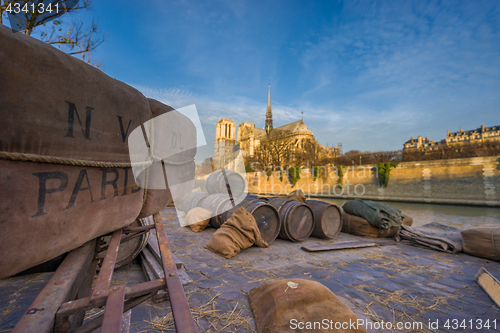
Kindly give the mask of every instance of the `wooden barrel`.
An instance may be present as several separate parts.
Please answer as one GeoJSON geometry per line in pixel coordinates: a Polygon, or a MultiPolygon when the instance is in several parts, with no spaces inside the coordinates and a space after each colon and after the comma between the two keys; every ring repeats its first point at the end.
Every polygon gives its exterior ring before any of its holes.
{"type": "Polygon", "coordinates": [[[203,192],[193,192],[188,195],[183,199],[182,204],[182,210],[187,213],[187,212],[195,207],[199,206],[201,201],[207,198],[208,196],[209,195],[203,192]]]}
{"type": "Polygon", "coordinates": [[[308,238],[312,233],[314,226],[314,213],[307,205],[298,201],[280,197],[278,197],[269,199],[269,204],[278,210],[281,222],[281,228],[279,234],[280,238],[293,241],[302,241],[308,238]]]}
{"type": "Polygon", "coordinates": [[[210,224],[216,228],[218,228],[226,221],[222,219],[223,214],[226,210],[232,208],[233,204],[230,198],[226,195],[223,196],[225,197],[220,197],[214,202],[213,207],[213,216],[210,221],[210,224]]]}
{"type": "Polygon", "coordinates": [[[245,209],[253,215],[263,239],[265,241],[269,244],[273,242],[277,237],[280,231],[281,227],[281,222],[279,214],[277,210],[272,206],[265,202],[261,201],[257,199],[248,203],[245,209]]]}
{"type": "Polygon", "coordinates": [[[268,203],[272,205],[274,207],[279,211],[282,205],[286,202],[290,200],[292,200],[285,197],[269,197],[268,199],[268,203]]]}
{"type": "Polygon", "coordinates": [[[227,198],[227,196],[226,194],[222,194],[218,193],[220,194],[215,194],[209,195],[204,201],[202,206],[198,205],[198,207],[201,207],[211,211],[214,212],[214,207],[218,204],[219,204],[221,200],[227,198]]]}
{"type": "Polygon", "coordinates": [[[231,171],[225,171],[225,177],[222,171],[218,171],[213,173],[207,178],[206,187],[208,193],[210,194],[221,193],[228,194],[227,184],[229,184],[231,191],[231,195],[234,197],[238,197],[244,194],[245,188],[245,181],[243,177],[238,173],[231,171]],[[227,182],[225,181],[227,177],[227,182]]]}
{"type": "Polygon", "coordinates": [[[342,229],[343,217],[343,209],[336,205],[322,201],[316,200],[307,200],[306,204],[310,207],[314,214],[314,227],[313,231],[311,235],[315,237],[320,238],[330,239],[338,235],[342,229]]]}
{"type": "Polygon", "coordinates": [[[263,202],[268,202],[269,199],[266,197],[262,197],[255,194],[247,193],[246,197],[249,198],[258,199],[263,202]]]}
{"type": "MultiPolygon", "coordinates": [[[[150,231],[137,237],[130,239],[130,240],[120,244],[116,260],[115,268],[125,265],[129,263],[135,258],[137,257],[147,244],[149,239],[150,231]]],[[[130,226],[131,228],[135,228],[153,224],[152,218],[149,217],[147,218],[136,219],[130,226]]],[[[105,240],[108,244],[111,238],[112,237],[106,237],[105,240]]]]}
{"type": "Polygon", "coordinates": [[[216,214],[211,220],[212,226],[218,228],[232,216],[235,211],[241,207],[243,207],[254,216],[255,219],[260,232],[263,239],[269,244],[275,240],[279,233],[281,224],[279,214],[275,208],[265,202],[268,199],[261,197],[248,196],[235,206],[227,197],[223,200],[217,200],[214,204],[214,214],[216,214]]]}
{"type": "Polygon", "coordinates": [[[227,207],[230,208],[223,212],[221,218],[223,222],[227,221],[238,208],[248,206],[249,203],[255,201],[263,202],[267,200],[266,198],[260,197],[253,195],[247,195],[243,200],[233,207],[227,207]]]}

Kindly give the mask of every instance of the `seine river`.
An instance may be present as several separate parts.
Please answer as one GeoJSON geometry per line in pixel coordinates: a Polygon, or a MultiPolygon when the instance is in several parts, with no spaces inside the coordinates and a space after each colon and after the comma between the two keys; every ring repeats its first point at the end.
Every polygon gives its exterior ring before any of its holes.
{"type": "MultiPolygon", "coordinates": [[[[437,222],[449,225],[460,229],[464,229],[485,224],[500,224],[500,208],[451,205],[393,202],[385,201],[387,202],[380,202],[400,210],[414,219],[413,225],[418,226],[433,222],[437,222]]],[[[342,199],[310,198],[330,202],[341,206],[348,200],[342,199]]]]}

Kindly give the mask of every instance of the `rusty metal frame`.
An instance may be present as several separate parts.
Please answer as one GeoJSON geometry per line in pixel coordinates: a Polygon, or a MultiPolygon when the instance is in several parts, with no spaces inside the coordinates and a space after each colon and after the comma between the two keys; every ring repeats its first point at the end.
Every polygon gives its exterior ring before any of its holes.
{"type": "Polygon", "coordinates": [[[154,224],[143,227],[133,228],[128,227],[113,232],[108,245],[103,245],[102,237],[97,238],[70,252],[12,331],[16,333],[35,332],[48,333],[52,332],[61,333],[84,333],[91,332],[100,327],[103,333],[119,333],[121,329],[122,317],[123,313],[155,296],[159,290],[165,289],[169,292],[171,306],[177,332],[197,332],[196,328],[169,245],[160,215],[156,214],[154,218],[154,224]],[[121,285],[110,287],[112,277],[120,244],[150,231],[153,227],[156,231],[165,278],[137,284],[131,286],[121,285]],[[105,306],[104,313],[83,324],[85,311],[105,306]],[[96,268],[101,261],[101,270],[95,279],[96,268]]]}

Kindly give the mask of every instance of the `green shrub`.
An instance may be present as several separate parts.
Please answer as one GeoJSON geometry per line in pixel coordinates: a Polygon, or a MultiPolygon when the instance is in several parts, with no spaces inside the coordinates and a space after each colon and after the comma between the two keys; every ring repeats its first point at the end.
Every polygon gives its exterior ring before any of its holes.
{"type": "Polygon", "coordinates": [[[346,166],[344,165],[340,165],[338,166],[337,167],[337,171],[339,179],[338,180],[338,184],[340,189],[343,189],[343,178],[345,174],[345,170],[346,166]]]}
{"type": "Polygon", "coordinates": [[[312,168],[312,172],[313,180],[314,181],[321,176],[321,166],[315,166],[312,168]]]}
{"type": "Polygon", "coordinates": [[[378,173],[379,185],[387,188],[388,184],[390,175],[390,171],[395,168],[396,168],[399,163],[397,162],[392,162],[390,163],[381,163],[374,165],[377,167],[378,173]]]}
{"type": "Polygon", "coordinates": [[[297,166],[291,166],[290,168],[289,166],[287,173],[289,180],[292,185],[292,189],[294,187],[300,178],[301,167],[297,166]]]}

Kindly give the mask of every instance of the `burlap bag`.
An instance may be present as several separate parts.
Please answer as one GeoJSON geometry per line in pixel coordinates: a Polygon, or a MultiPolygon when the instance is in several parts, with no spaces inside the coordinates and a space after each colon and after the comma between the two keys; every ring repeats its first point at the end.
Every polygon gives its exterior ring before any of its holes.
{"type": "Polygon", "coordinates": [[[101,71],[49,45],[0,25],[0,181],[0,222],[2,229],[0,233],[0,279],[9,276],[48,260],[80,246],[91,239],[131,224],[139,214],[143,201],[143,189],[135,184],[131,170],[127,139],[131,131],[150,118],[149,104],[146,98],[135,89],[106,75],[101,71]]]}
{"type": "Polygon", "coordinates": [[[463,244],[463,252],[464,252],[470,255],[484,258],[496,261],[500,261],[500,225],[496,224],[488,224],[480,227],[471,228],[461,231],[461,235],[463,244]]]}
{"type": "Polygon", "coordinates": [[[248,294],[258,333],[307,332],[332,332],[355,333],[367,332],[362,325],[349,328],[351,322],[357,323],[358,317],[339,299],[325,286],[315,281],[300,279],[279,279],[267,283],[251,290],[248,294]],[[288,286],[288,282],[296,283],[297,287],[293,289],[288,286]],[[303,329],[298,328],[298,322],[302,322],[303,329]],[[347,323],[348,325],[341,328],[342,323],[347,323]],[[318,323],[314,328],[314,322],[318,323]]]}
{"type": "MultiPolygon", "coordinates": [[[[365,219],[361,217],[356,216],[349,214],[344,211],[343,217],[342,232],[364,237],[375,238],[382,238],[395,237],[401,227],[392,227],[388,229],[379,229],[373,226],[365,219]]],[[[412,225],[413,221],[412,217],[409,216],[405,216],[402,224],[410,226],[412,225]]]]}
{"type": "Polygon", "coordinates": [[[298,190],[293,191],[288,194],[287,197],[288,198],[292,200],[295,200],[304,203],[306,202],[306,197],[302,190],[298,189],[298,190]]]}
{"type": "Polygon", "coordinates": [[[267,248],[268,245],[262,238],[254,217],[242,207],[239,207],[233,214],[220,228],[216,230],[209,242],[204,247],[228,259],[233,257],[243,249],[249,248],[254,244],[260,247],[267,248]]]}
{"type": "Polygon", "coordinates": [[[207,226],[209,224],[212,213],[211,211],[200,207],[195,207],[188,212],[185,218],[185,222],[190,229],[194,232],[200,232],[204,230],[207,226]]]}

